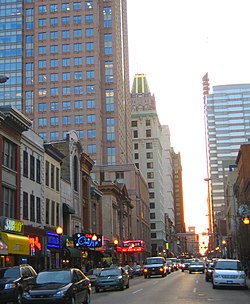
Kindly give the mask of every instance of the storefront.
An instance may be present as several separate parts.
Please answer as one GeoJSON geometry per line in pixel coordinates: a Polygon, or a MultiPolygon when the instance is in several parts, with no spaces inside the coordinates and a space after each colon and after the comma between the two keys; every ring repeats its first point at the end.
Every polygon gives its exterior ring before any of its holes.
{"type": "Polygon", "coordinates": [[[1,230],[0,235],[0,239],[6,246],[6,252],[4,249],[4,253],[8,253],[1,257],[1,264],[8,266],[18,265],[23,263],[27,263],[28,259],[30,255],[30,246],[28,237],[23,235],[24,222],[14,219],[7,218],[2,216],[0,219],[0,226],[1,230]]]}
{"type": "Polygon", "coordinates": [[[5,265],[6,256],[8,255],[8,249],[7,245],[4,241],[0,240],[0,267],[4,267],[5,265]]]}

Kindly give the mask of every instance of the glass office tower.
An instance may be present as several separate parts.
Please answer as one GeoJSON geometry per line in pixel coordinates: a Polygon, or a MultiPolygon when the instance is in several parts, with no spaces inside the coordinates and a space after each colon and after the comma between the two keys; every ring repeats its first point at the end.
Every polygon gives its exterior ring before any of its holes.
{"type": "Polygon", "coordinates": [[[211,183],[212,188],[211,193],[214,212],[221,211],[224,204],[224,181],[228,174],[229,170],[232,170],[236,167],[235,162],[241,144],[249,141],[250,135],[250,84],[236,84],[232,85],[222,85],[213,87],[213,94],[207,95],[207,114],[208,143],[211,183]]]}

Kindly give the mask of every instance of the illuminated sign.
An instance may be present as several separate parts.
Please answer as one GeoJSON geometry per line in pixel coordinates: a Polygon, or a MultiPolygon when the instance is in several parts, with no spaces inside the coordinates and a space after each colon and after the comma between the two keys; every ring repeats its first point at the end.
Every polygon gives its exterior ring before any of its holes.
{"type": "Polygon", "coordinates": [[[78,233],[74,235],[74,244],[76,248],[83,248],[81,247],[91,248],[102,247],[102,235],[100,235],[93,233],[78,233]]]}
{"type": "Polygon", "coordinates": [[[31,252],[31,256],[34,256],[36,251],[36,250],[41,251],[42,249],[42,245],[40,241],[39,242],[39,238],[38,236],[34,237],[32,237],[28,235],[30,246],[31,252]]]}
{"type": "Polygon", "coordinates": [[[23,233],[23,229],[24,223],[21,221],[4,217],[1,217],[1,226],[3,231],[8,231],[18,233],[23,233]]]}
{"type": "Polygon", "coordinates": [[[50,249],[57,249],[61,248],[61,244],[60,240],[59,235],[55,233],[47,232],[47,248],[50,249]]]}
{"type": "Polygon", "coordinates": [[[128,241],[123,241],[121,251],[124,252],[140,252],[145,251],[145,246],[144,241],[140,240],[130,240],[128,241]]]}

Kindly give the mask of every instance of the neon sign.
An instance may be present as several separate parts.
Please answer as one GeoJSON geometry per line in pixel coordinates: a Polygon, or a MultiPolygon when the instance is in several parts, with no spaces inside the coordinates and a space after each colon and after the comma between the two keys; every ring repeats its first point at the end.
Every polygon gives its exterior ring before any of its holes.
{"type": "Polygon", "coordinates": [[[84,233],[86,234],[80,233],[78,233],[74,235],[74,244],[76,248],[86,247],[89,248],[93,248],[102,247],[102,235],[100,235],[93,233],[84,233]]]}
{"type": "Polygon", "coordinates": [[[123,245],[121,249],[122,252],[140,252],[145,251],[145,245],[144,241],[140,240],[131,240],[129,241],[123,241],[122,245],[123,245]]]}

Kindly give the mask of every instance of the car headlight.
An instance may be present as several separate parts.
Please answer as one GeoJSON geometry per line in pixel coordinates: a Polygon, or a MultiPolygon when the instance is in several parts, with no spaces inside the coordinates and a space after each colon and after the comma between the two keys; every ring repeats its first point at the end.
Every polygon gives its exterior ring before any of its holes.
{"type": "Polygon", "coordinates": [[[246,275],[244,274],[242,274],[238,277],[241,279],[245,279],[246,277],[246,275]]]}
{"type": "Polygon", "coordinates": [[[145,273],[149,271],[147,270],[149,269],[145,268],[143,270],[145,273]]]}
{"type": "Polygon", "coordinates": [[[214,277],[216,278],[220,278],[222,276],[220,274],[216,273],[214,273],[214,277]]]}
{"type": "Polygon", "coordinates": [[[67,290],[64,289],[62,290],[57,291],[54,295],[56,297],[63,297],[65,294],[67,290]]]}
{"type": "Polygon", "coordinates": [[[5,285],[5,289],[12,289],[16,288],[16,284],[14,283],[8,283],[6,284],[5,285]]]}
{"type": "Polygon", "coordinates": [[[28,298],[30,298],[30,294],[27,292],[23,292],[23,297],[28,298]]]}
{"type": "Polygon", "coordinates": [[[159,268],[160,272],[164,271],[165,270],[161,267],[159,268]]]}

